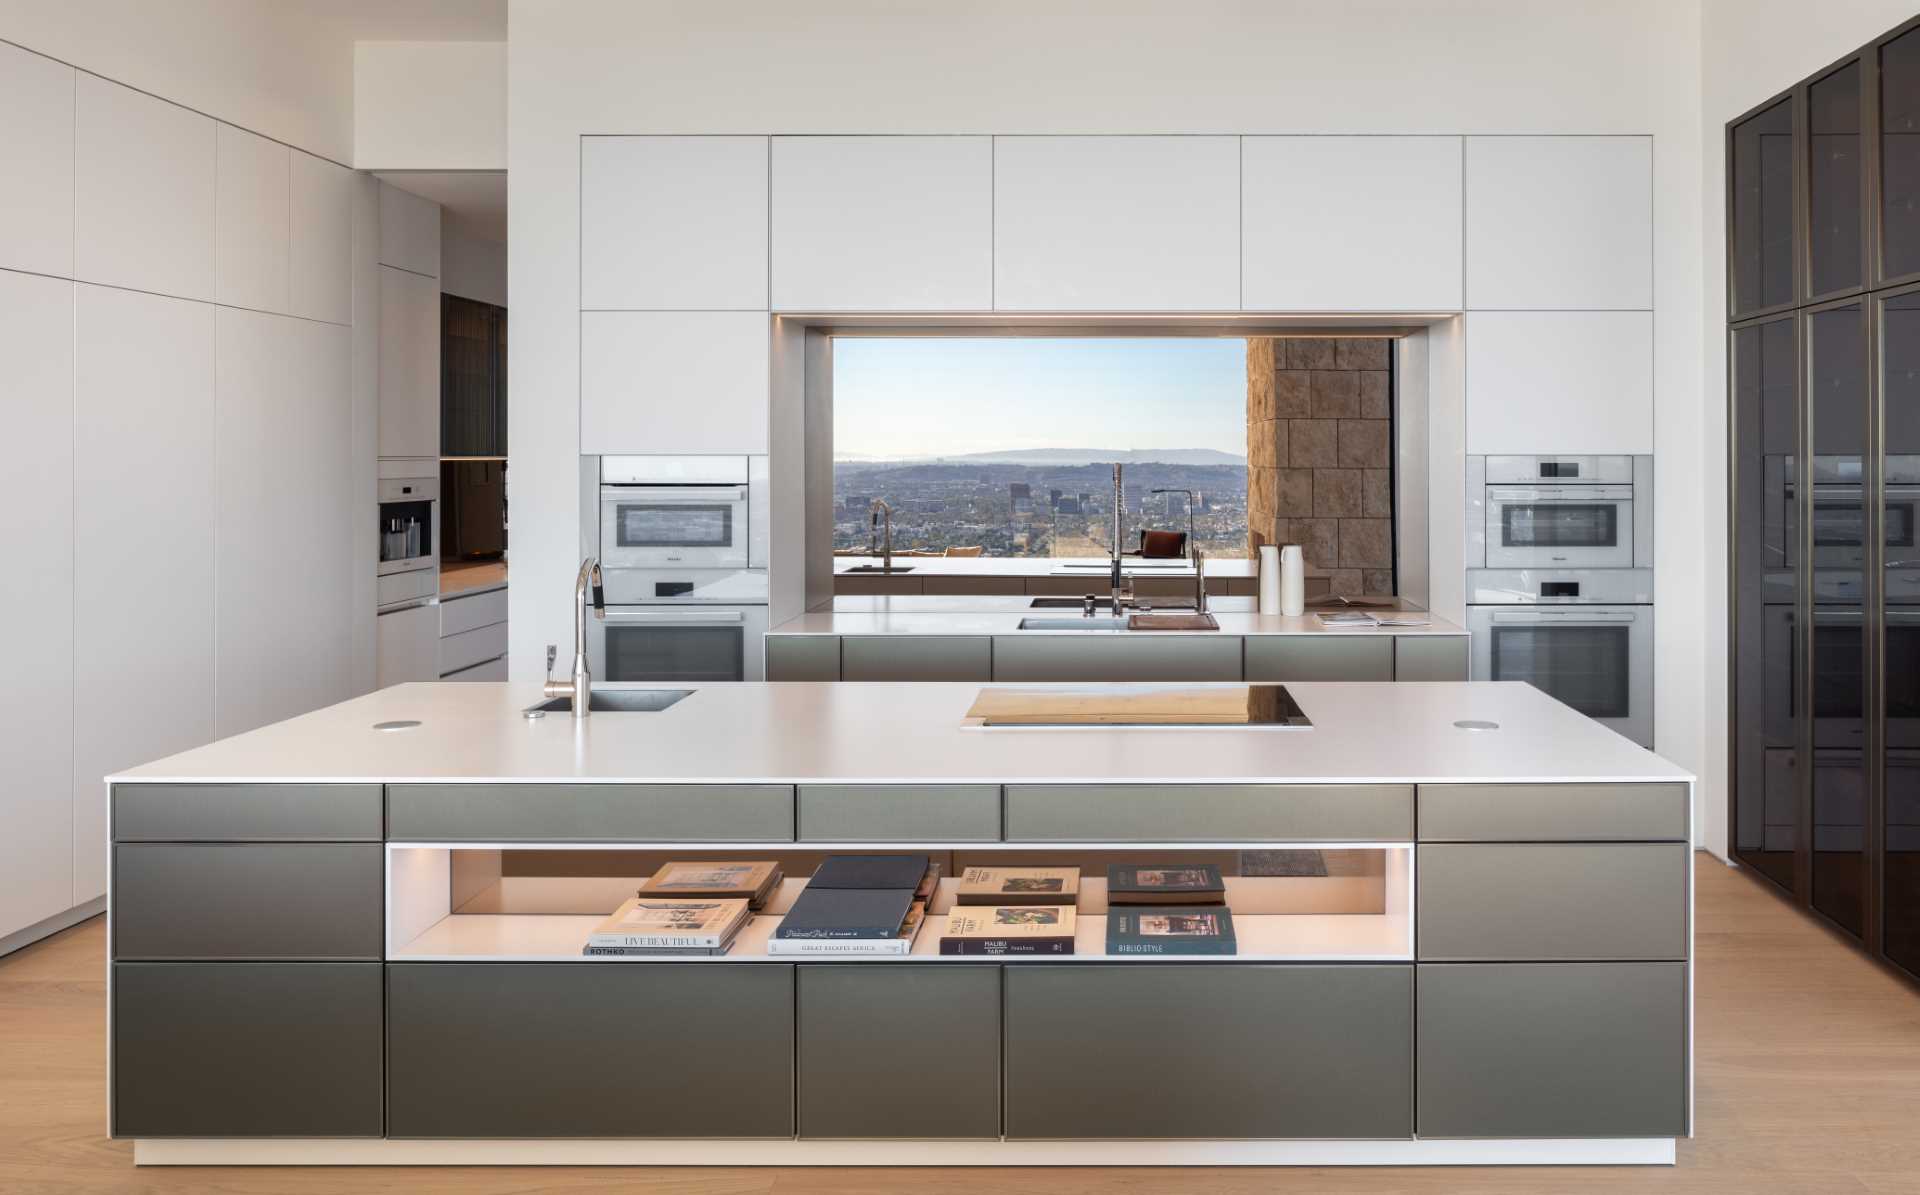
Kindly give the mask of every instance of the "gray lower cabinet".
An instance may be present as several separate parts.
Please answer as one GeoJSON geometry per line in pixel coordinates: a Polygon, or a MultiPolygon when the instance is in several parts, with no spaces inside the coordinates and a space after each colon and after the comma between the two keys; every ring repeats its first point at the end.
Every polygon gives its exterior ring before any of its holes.
{"type": "Polygon", "coordinates": [[[1687,840],[1689,832],[1689,793],[1685,783],[1647,784],[1422,784],[1418,791],[1418,833],[1421,841],[1467,842],[1533,841],[1538,842],[1687,840]]]}
{"type": "Polygon", "coordinates": [[[1268,636],[1249,636],[1246,641],[1246,680],[1251,681],[1392,681],[1394,677],[1393,638],[1362,631],[1339,634],[1268,636]]]}
{"type": "Polygon", "coordinates": [[[992,637],[993,680],[997,681],[1239,681],[1242,677],[1242,638],[1212,635],[1120,637],[1110,633],[1071,633],[1051,634],[1036,633],[992,637]]]}
{"type": "Polygon", "coordinates": [[[1413,1133],[1413,967],[1409,964],[1358,965],[1156,964],[1025,964],[1005,966],[1006,1136],[1016,1138],[1405,1138],[1413,1133]]]}
{"type": "Polygon", "coordinates": [[[384,821],[382,787],[378,784],[120,784],[111,792],[114,841],[170,841],[199,842],[236,841],[381,841],[384,821]]]}
{"type": "Polygon", "coordinates": [[[841,638],[841,678],[845,681],[987,681],[992,679],[992,639],[987,636],[883,635],[861,636],[848,635],[841,638]]]}
{"type": "Polygon", "coordinates": [[[1001,968],[995,964],[866,964],[802,965],[797,968],[797,1071],[799,1136],[818,1138],[995,1138],[1000,1134],[1001,1048],[1001,968]]]}
{"type": "Polygon", "coordinates": [[[765,674],[768,681],[804,682],[837,681],[841,678],[840,637],[827,635],[767,635],[764,640],[766,656],[765,674]]]}
{"type": "Polygon", "coordinates": [[[802,785],[797,788],[799,840],[805,842],[897,842],[938,843],[999,841],[1001,834],[1001,793],[998,785],[802,785]]]}
{"type": "Polygon", "coordinates": [[[1005,786],[1005,838],[1013,842],[1405,841],[1412,838],[1414,789],[1409,785],[1230,785],[1141,785],[1049,784],[1005,786]]]}
{"type": "Polygon", "coordinates": [[[1660,960],[1687,958],[1688,849],[1685,843],[1581,843],[1577,844],[1423,844],[1417,849],[1417,956],[1421,961],[1660,960]]]}
{"type": "Polygon", "coordinates": [[[419,841],[591,841],[746,842],[791,841],[794,835],[793,788],[787,785],[721,784],[465,784],[425,783],[388,786],[389,839],[419,841]]]}
{"type": "Polygon", "coordinates": [[[1671,1137],[1687,1133],[1685,966],[1680,963],[1418,965],[1417,987],[1418,1095],[1416,1128],[1422,1137],[1671,1137]]]}
{"type": "Polygon", "coordinates": [[[382,1136],[383,990],[381,963],[297,963],[116,963],[112,969],[111,1131],[117,1137],[382,1136]]]}
{"type": "Polygon", "coordinates": [[[280,844],[125,843],[114,846],[113,952],[116,959],[363,959],[377,961],[382,957],[383,892],[382,849],[378,843],[280,844]]]}
{"type": "Polygon", "coordinates": [[[615,1137],[788,1137],[793,1134],[794,976],[790,965],[751,963],[487,963],[466,964],[390,964],[388,968],[388,1136],[422,1138],[615,1137]]]}
{"type": "Polygon", "coordinates": [[[1399,681],[1465,681],[1469,679],[1469,638],[1464,635],[1403,635],[1394,637],[1394,680],[1399,681]]]}

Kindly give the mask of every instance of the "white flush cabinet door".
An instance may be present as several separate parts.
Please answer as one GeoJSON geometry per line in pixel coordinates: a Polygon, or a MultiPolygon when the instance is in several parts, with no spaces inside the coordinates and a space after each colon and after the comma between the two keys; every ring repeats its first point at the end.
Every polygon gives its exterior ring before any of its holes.
{"type": "Polygon", "coordinates": [[[215,259],[215,121],[191,111],[83,72],[76,81],[74,201],[74,272],[80,280],[202,300],[213,299],[215,259]]]}
{"type": "Polygon", "coordinates": [[[581,452],[588,454],[765,453],[768,445],[770,328],[765,313],[701,312],[586,312],[582,314],[581,411],[581,452]]]}
{"type": "Polygon", "coordinates": [[[1231,311],[1240,307],[1240,211],[1239,138],[1215,136],[1017,136],[995,138],[995,308],[1003,311],[1231,311]]]}
{"type": "Polygon", "coordinates": [[[71,67],[0,42],[0,267],[68,277],[73,273],[73,201],[75,72],[71,67]]]}
{"type": "Polygon", "coordinates": [[[216,136],[216,301],[225,305],[281,313],[289,309],[289,192],[290,150],[284,145],[221,123],[216,136]]]}
{"type": "Polygon", "coordinates": [[[1275,136],[1243,139],[1243,306],[1248,310],[1276,312],[1353,311],[1457,311],[1462,305],[1462,140],[1456,136],[1275,136]]]}
{"type": "Polygon", "coordinates": [[[350,374],[351,329],[343,325],[222,308],[217,313],[215,455],[219,501],[215,522],[216,667],[216,733],[224,737],[303,713],[348,697],[353,572],[350,374]]]}
{"type": "Polygon", "coordinates": [[[1648,309],[1652,307],[1652,141],[1645,136],[1528,136],[1466,138],[1466,278],[1468,307],[1479,309],[1648,309]]]}
{"type": "Polygon", "coordinates": [[[774,137],[771,151],[772,307],[782,311],[984,311],[992,308],[993,256],[992,138],[972,136],[938,137],[774,137]]]}
{"type": "Polygon", "coordinates": [[[7,544],[7,564],[0,572],[0,625],[9,628],[6,671],[0,682],[0,710],[8,745],[0,772],[0,938],[70,908],[73,904],[73,515],[73,282],[0,270],[0,360],[6,379],[0,409],[0,542],[7,544]]]}
{"type": "Polygon", "coordinates": [[[289,213],[289,313],[304,318],[344,324],[352,323],[353,203],[354,176],[351,170],[294,149],[290,159],[289,213]]]}
{"type": "Polygon", "coordinates": [[[1466,318],[1467,453],[1528,453],[1644,454],[1652,452],[1653,359],[1652,314],[1647,312],[1470,312],[1466,318]]]}
{"type": "Polygon", "coordinates": [[[581,307],[587,310],[766,310],[768,303],[768,138],[761,136],[591,136],[581,141],[581,307]]]}
{"type": "Polygon", "coordinates": [[[405,270],[380,265],[379,412],[378,456],[385,457],[439,457],[440,451],[440,295],[437,280],[405,270]]]}
{"type": "Polygon", "coordinates": [[[383,182],[379,185],[379,264],[438,278],[440,271],[441,245],[441,210],[439,205],[383,182]]]}
{"type": "MultiPolygon", "coordinates": [[[[74,529],[75,706],[74,833],[76,903],[105,892],[106,774],[206,743],[214,736],[214,529],[215,523],[214,312],[212,305],[81,284],[76,295],[74,529]]],[[[226,501],[252,503],[257,494],[223,495],[226,501]]],[[[262,527],[262,535],[288,531],[262,527]]]]}
{"type": "Polygon", "coordinates": [[[377,687],[417,681],[435,681],[439,679],[439,613],[436,605],[426,605],[378,615],[376,619],[377,654],[377,687]]]}

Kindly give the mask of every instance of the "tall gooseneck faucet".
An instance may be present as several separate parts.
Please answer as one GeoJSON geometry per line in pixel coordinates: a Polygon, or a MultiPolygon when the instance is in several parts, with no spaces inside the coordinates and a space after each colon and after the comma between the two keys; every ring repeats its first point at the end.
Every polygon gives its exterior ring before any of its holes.
{"type": "Polygon", "coordinates": [[[1123,510],[1124,502],[1123,479],[1123,465],[1117,462],[1112,465],[1113,489],[1113,504],[1111,550],[1111,573],[1110,577],[1113,612],[1117,616],[1123,613],[1126,605],[1132,602],[1133,595],[1128,591],[1123,575],[1121,559],[1123,547],[1123,510]]]}
{"type": "Polygon", "coordinates": [[[870,505],[870,554],[883,554],[883,572],[892,572],[891,556],[892,552],[891,535],[891,508],[883,499],[875,498],[870,505]],[[880,530],[884,517],[884,541],[880,552],[876,553],[876,536],[880,530]]]}
{"type": "Polygon", "coordinates": [[[569,696],[572,716],[577,719],[589,716],[591,703],[591,676],[588,662],[586,625],[589,591],[595,618],[605,618],[602,568],[597,558],[588,557],[581,563],[574,586],[575,618],[575,650],[571,679],[565,682],[555,681],[551,676],[555,655],[553,648],[549,645],[547,661],[548,675],[542,690],[546,698],[569,696]]]}

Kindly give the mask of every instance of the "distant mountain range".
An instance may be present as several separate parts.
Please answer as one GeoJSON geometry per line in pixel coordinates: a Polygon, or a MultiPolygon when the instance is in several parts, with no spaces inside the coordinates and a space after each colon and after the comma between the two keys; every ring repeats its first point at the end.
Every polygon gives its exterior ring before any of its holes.
{"type": "Polygon", "coordinates": [[[877,465],[943,463],[970,464],[1002,464],[1075,467],[1101,463],[1153,463],[1183,465],[1246,465],[1246,456],[1205,448],[1166,449],[1038,448],[940,456],[905,458],[880,457],[852,454],[836,457],[836,463],[877,465]]]}

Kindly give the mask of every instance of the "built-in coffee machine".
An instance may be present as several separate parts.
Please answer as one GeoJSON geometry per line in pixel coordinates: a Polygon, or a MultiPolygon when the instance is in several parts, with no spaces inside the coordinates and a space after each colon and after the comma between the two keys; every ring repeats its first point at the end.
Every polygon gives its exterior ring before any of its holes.
{"type": "Polygon", "coordinates": [[[378,488],[378,528],[377,603],[380,612],[406,608],[437,597],[439,583],[436,547],[439,531],[438,509],[439,483],[437,474],[428,470],[438,462],[394,459],[381,461],[378,488]]]}

